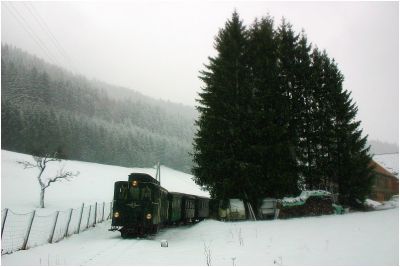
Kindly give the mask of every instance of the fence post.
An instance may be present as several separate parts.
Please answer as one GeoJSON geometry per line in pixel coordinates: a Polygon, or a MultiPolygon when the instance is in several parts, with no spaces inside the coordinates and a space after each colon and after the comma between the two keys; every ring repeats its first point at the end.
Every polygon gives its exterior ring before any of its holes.
{"type": "Polygon", "coordinates": [[[113,215],[112,210],[112,203],[114,202],[110,202],[110,210],[109,219],[112,219],[112,213],[113,215]]]}
{"type": "Polygon", "coordinates": [[[25,236],[24,242],[21,249],[24,250],[26,249],[27,244],[29,237],[31,229],[35,215],[35,211],[36,213],[35,209],[32,214],[30,222],[25,236]]]}
{"type": "Polygon", "coordinates": [[[91,206],[90,204],[89,209],[87,221],[86,229],[90,228],[89,227],[89,223],[91,211],[91,206]]]}
{"type": "Polygon", "coordinates": [[[72,214],[73,209],[71,207],[68,220],[66,227],[66,230],[64,236],[65,237],[69,236],[68,235],[68,233],[69,225],[71,220],[72,214]]]}
{"type": "Polygon", "coordinates": [[[94,219],[93,228],[96,224],[97,214],[97,201],[95,204],[94,219]]]}
{"type": "Polygon", "coordinates": [[[102,216],[102,223],[104,221],[104,217],[105,207],[105,202],[103,202],[102,216]]]}
{"type": "Polygon", "coordinates": [[[80,229],[80,227],[83,213],[84,207],[84,203],[82,203],[81,212],[80,211],[80,216],[78,224],[78,228],[77,232],[79,235],[80,229]]]}
{"type": "Polygon", "coordinates": [[[52,230],[51,234],[49,238],[49,243],[52,243],[53,242],[53,238],[57,222],[59,214],[59,211],[56,212],[55,220],[52,230]]]}
{"type": "Polygon", "coordinates": [[[2,222],[1,235],[1,239],[2,237],[4,228],[6,220],[8,213],[8,208],[5,209],[5,214],[3,219],[2,222]]]}

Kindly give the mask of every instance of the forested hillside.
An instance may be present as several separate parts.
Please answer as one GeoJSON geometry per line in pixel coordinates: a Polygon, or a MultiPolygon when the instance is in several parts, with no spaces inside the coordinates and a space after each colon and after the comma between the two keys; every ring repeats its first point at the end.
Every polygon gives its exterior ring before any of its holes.
{"type": "Polygon", "coordinates": [[[184,171],[189,171],[191,166],[190,152],[194,129],[193,123],[197,114],[194,108],[150,98],[128,89],[109,85],[98,81],[91,81],[81,76],[74,75],[60,68],[50,64],[17,48],[2,44],[1,66],[2,126],[2,149],[38,155],[57,151],[62,158],[111,164],[130,167],[134,166],[139,167],[152,166],[158,161],[167,166],[184,171]]]}
{"type": "Polygon", "coordinates": [[[374,154],[378,155],[381,154],[391,154],[395,153],[399,151],[398,144],[380,141],[381,140],[369,140],[369,145],[371,145],[371,153],[374,154]]]}

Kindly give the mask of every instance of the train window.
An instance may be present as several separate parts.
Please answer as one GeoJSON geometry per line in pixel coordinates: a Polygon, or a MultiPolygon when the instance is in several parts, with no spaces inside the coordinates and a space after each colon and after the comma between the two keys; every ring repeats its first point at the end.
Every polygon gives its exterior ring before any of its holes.
{"type": "Polygon", "coordinates": [[[126,200],[128,192],[127,187],[123,185],[119,188],[118,193],[118,199],[122,200],[126,200]]]}
{"type": "Polygon", "coordinates": [[[130,187],[129,193],[130,191],[130,197],[134,200],[139,200],[139,195],[140,191],[138,187],[130,187]]]}
{"type": "Polygon", "coordinates": [[[147,185],[146,187],[142,189],[142,199],[151,199],[151,191],[149,187],[147,185]]]}

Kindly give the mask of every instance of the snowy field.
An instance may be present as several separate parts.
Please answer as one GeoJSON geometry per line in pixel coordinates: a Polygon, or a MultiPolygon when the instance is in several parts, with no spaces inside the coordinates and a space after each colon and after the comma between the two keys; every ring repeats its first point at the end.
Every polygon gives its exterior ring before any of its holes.
{"type": "Polygon", "coordinates": [[[354,213],[343,215],[333,215],[318,217],[284,220],[230,223],[207,220],[192,226],[188,226],[163,230],[152,239],[121,239],[119,233],[107,231],[111,223],[103,223],[78,235],[74,235],[56,244],[40,246],[29,250],[16,252],[10,255],[2,256],[2,265],[202,265],[206,265],[205,247],[210,253],[211,265],[270,265],[399,265],[398,209],[363,213],[354,213]],[[160,246],[160,240],[167,240],[170,247],[164,248],[160,246]]]}
{"type": "MultiPolygon", "coordinates": [[[[44,245],[2,256],[1,265],[207,265],[207,253],[212,265],[399,265],[399,214],[397,208],[388,210],[363,213],[355,213],[283,220],[248,222],[222,222],[207,220],[192,226],[164,229],[152,239],[121,239],[119,232],[109,232],[110,221],[100,224],[77,235],[73,235],[57,243],[44,245]],[[168,240],[169,248],[161,248],[160,240],[168,240]]],[[[46,194],[47,211],[78,207],[83,203],[108,202],[112,199],[113,184],[117,180],[126,180],[130,172],[144,172],[155,176],[155,169],[136,169],[73,161],[65,161],[65,170],[79,171],[80,175],[69,182],[54,183],[46,194]]],[[[1,163],[2,209],[7,208],[20,212],[33,210],[38,204],[39,187],[35,179],[36,169],[25,170],[15,162],[19,160],[32,160],[31,156],[2,150],[1,163]]],[[[202,191],[191,179],[191,175],[182,173],[162,166],[161,173],[161,184],[169,190],[208,196],[207,192],[202,191]]],[[[53,166],[48,175],[52,174],[60,166],[53,166]]]]}
{"type": "MultiPolygon", "coordinates": [[[[59,210],[80,207],[83,202],[87,204],[100,203],[104,202],[108,203],[112,201],[114,184],[115,181],[127,181],[129,174],[133,172],[140,172],[147,173],[155,177],[156,170],[152,168],[130,168],[92,163],[75,161],[62,161],[61,163],[55,162],[51,162],[42,177],[50,177],[55,174],[57,170],[63,166],[65,171],[70,171],[74,172],[79,171],[80,175],[74,178],[70,181],[64,181],[53,183],[46,191],[45,200],[46,210],[59,210]]],[[[18,212],[28,212],[38,207],[40,187],[36,179],[38,171],[36,168],[32,169],[25,169],[16,161],[29,161],[34,162],[32,156],[8,151],[2,150],[1,156],[1,209],[8,208],[18,212]]],[[[208,192],[203,191],[191,180],[192,175],[187,174],[162,166],[161,169],[161,185],[168,190],[204,196],[209,196],[208,192]]]]}

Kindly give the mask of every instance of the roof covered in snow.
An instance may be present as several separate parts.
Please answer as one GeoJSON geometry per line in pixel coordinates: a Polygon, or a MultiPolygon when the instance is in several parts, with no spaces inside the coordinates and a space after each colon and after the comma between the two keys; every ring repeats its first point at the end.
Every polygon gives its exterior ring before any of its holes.
{"type": "Polygon", "coordinates": [[[399,176],[399,154],[397,153],[393,153],[395,154],[387,154],[377,155],[373,156],[373,160],[377,163],[387,171],[398,178],[399,176]]]}

